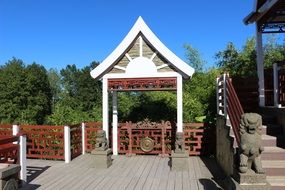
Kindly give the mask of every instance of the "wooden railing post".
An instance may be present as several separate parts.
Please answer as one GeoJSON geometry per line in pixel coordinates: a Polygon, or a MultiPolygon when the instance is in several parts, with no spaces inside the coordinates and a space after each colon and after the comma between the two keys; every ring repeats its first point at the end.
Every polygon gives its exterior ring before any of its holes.
{"type": "Polygon", "coordinates": [[[20,173],[20,178],[24,184],[25,183],[27,182],[26,167],[27,169],[26,153],[26,136],[25,134],[21,134],[19,138],[20,138],[20,164],[21,168],[20,173]]]}
{"type": "Polygon", "coordinates": [[[279,107],[279,96],[278,81],[278,65],[279,64],[275,63],[273,65],[273,76],[274,92],[273,90],[274,96],[274,105],[275,107],[279,107]]]}
{"type": "Polygon", "coordinates": [[[64,151],[65,163],[69,163],[71,160],[71,146],[70,131],[70,127],[68,126],[64,126],[64,151]]]}
{"type": "Polygon", "coordinates": [[[164,121],[161,125],[162,139],[162,157],[166,156],[165,155],[165,138],[166,124],[164,121]]]}
{"type": "Polygon", "coordinates": [[[133,155],[132,154],[132,123],[131,122],[127,122],[127,128],[129,135],[129,156],[133,155]]]}
{"type": "Polygon", "coordinates": [[[227,78],[227,74],[223,74],[223,87],[224,93],[223,91],[224,95],[223,94],[224,97],[224,116],[227,120],[227,87],[226,82],[227,78]]]}
{"type": "Polygon", "coordinates": [[[12,127],[12,132],[13,136],[15,136],[19,133],[20,129],[19,125],[17,124],[13,124],[12,127]]]}
{"type": "Polygon", "coordinates": [[[82,138],[82,153],[84,156],[85,152],[85,145],[86,147],[85,138],[85,123],[83,123],[81,124],[82,138]]]}

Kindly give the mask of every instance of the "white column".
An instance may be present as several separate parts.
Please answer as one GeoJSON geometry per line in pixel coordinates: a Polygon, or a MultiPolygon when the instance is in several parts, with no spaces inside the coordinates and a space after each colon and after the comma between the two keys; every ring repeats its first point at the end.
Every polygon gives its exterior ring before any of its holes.
{"type": "Polygon", "coordinates": [[[83,123],[81,124],[82,138],[82,153],[84,156],[85,152],[85,123],[83,123]]]}
{"type": "Polygon", "coordinates": [[[277,107],[279,106],[279,102],[278,87],[278,67],[277,63],[274,63],[273,66],[273,76],[274,92],[274,106],[277,107]]]}
{"type": "Polygon", "coordinates": [[[106,138],[109,139],[109,127],[108,118],[109,120],[108,115],[108,80],[107,78],[103,78],[103,89],[102,87],[103,93],[102,91],[103,97],[103,104],[102,106],[103,110],[102,114],[103,112],[103,129],[106,133],[106,138]]]}
{"type": "Polygon", "coordinates": [[[262,33],[259,29],[257,22],[256,25],[256,39],[257,47],[256,45],[257,59],[257,70],[259,82],[259,106],[264,107],[265,105],[265,101],[264,84],[264,57],[262,43],[262,33]]]}
{"type": "Polygon", "coordinates": [[[70,127],[68,126],[64,126],[64,149],[65,163],[69,163],[71,160],[71,148],[70,133],[70,127]]]}
{"type": "Polygon", "coordinates": [[[183,97],[182,80],[182,76],[178,76],[177,79],[177,132],[183,132],[183,97]]]}
{"type": "Polygon", "coordinates": [[[117,136],[118,132],[118,116],[117,99],[117,93],[115,90],[113,93],[113,99],[112,103],[114,104],[112,104],[113,110],[113,115],[112,119],[113,121],[113,132],[112,130],[113,134],[112,134],[113,136],[113,144],[112,142],[113,148],[113,155],[118,155],[118,138],[117,140],[118,134],[117,136]]]}
{"type": "Polygon", "coordinates": [[[19,133],[20,127],[19,129],[19,125],[15,124],[13,124],[12,127],[12,135],[15,136],[19,133]]]}
{"type": "Polygon", "coordinates": [[[224,112],[224,116],[227,120],[228,119],[227,108],[227,84],[226,86],[227,78],[227,74],[223,74],[223,93],[224,101],[223,99],[224,103],[223,101],[224,106],[223,104],[224,110],[223,110],[224,112]]]}
{"type": "Polygon", "coordinates": [[[20,178],[23,182],[23,183],[27,182],[26,167],[27,169],[26,152],[26,137],[25,135],[21,135],[20,138],[20,164],[21,168],[20,173],[20,178]]]}

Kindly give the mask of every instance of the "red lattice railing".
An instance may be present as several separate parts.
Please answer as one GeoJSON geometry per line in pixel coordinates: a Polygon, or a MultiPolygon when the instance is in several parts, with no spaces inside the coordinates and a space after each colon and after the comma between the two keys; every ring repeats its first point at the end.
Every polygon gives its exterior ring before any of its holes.
{"type": "MultiPolygon", "coordinates": [[[[175,124],[171,124],[170,122],[161,123],[154,127],[138,127],[134,124],[130,122],[125,123],[120,123],[118,126],[118,150],[120,154],[162,154],[160,155],[170,154],[174,147],[175,140],[176,128],[175,124]],[[140,145],[142,140],[146,137],[150,137],[154,142],[154,147],[152,151],[146,152],[142,150],[140,145]]],[[[202,146],[202,140],[204,132],[204,123],[184,123],[184,134],[185,148],[189,153],[189,155],[200,155],[202,146]]]]}
{"type": "Polygon", "coordinates": [[[10,124],[0,124],[0,136],[11,136],[12,134],[12,125],[10,124]]]}
{"type": "Polygon", "coordinates": [[[189,155],[200,155],[201,153],[202,144],[202,140],[204,132],[204,123],[184,123],[184,131],[183,129],[184,134],[185,148],[188,152],[189,150],[189,155]]]}
{"type": "Polygon", "coordinates": [[[164,122],[151,126],[147,126],[145,125],[139,126],[130,122],[126,122],[125,124],[119,124],[118,129],[118,152],[122,154],[161,154],[163,155],[171,153],[172,146],[171,145],[173,137],[173,134],[170,122],[164,122]],[[150,151],[146,151],[142,150],[141,145],[141,141],[147,137],[152,139],[153,143],[153,149],[150,151]]]}
{"type": "Polygon", "coordinates": [[[71,150],[71,159],[72,159],[82,154],[82,129],[81,124],[78,124],[70,126],[70,134],[71,150]]]}
{"type": "Polygon", "coordinates": [[[285,106],[285,69],[280,69],[278,73],[279,77],[278,75],[279,87],[279,104],[282,104],[280,105],[285,106]]]}
{"type": "Polygon", "coordinates": [[[0,136],[0,163],[8,163],[13,164],[18,163],[19,159],[19,137],[17,136],[0,136]],[[15,143],[17,144],[14,144],[15,143]]]}
{"type": "Polygon", "coordinates": [[[85,124],[85,150],[86,152],[90,152],[94,149],[95,149],[96,134],[98,130],[102,130],[102,122],[88,122],[86,123],[85,124]]]}
{"type": "Polygon", "coordinates": [[[51,159],[59,159],[63,160],[64,158],[64,127],[62,126],[54,126],[34,125],[21,125],[19,130],[27,135],[27,157],[30,158],[51,159]]]}

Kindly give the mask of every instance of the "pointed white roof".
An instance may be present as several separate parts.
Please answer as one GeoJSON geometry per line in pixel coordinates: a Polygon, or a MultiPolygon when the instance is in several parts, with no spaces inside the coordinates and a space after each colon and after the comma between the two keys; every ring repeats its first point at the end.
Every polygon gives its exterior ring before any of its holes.
{"type": "Polygon", "coordinates": [[[94,69],[90,72],[91,76],[96,79],[97,79],[103,76],[107,70],[111,68],[120,57],[128,48],[141,32],[148,41],[163,57],[167,59],[174,68],[178,70],[178,71],[184,78],[188,78],[192,76],[195,70],[185,62],[178,57],[163,44],[158,38],[150,29],[146,24],[142,18],[143,17],[139,17],[134,25],[127,35],[123,40],[111,54],[100,64],[94,69]]]}

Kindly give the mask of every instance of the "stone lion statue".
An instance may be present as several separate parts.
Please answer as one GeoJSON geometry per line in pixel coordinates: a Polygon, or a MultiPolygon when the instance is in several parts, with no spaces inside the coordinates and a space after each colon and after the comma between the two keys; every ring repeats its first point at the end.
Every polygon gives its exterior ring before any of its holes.
{"type": "Polygon", "coordinates": [[[107,149],[108,147],[108,142],[106,136],[106,134],[104,130],[99,130],[98,132],[97,130],[96,136],[96,140],[95,149],[98,150],[103,150],[103,151],[107,149]]]}
{"type": "Polygon", "coordinates": [[[241,137],[240,148],[240,164],[239,169],[241,173],[245,173],[249,170],[247,169],[252,169],[257,173],[264,173],[264,169],[263,171],[260,158],[261,153],[264,149],[261,145],[261,135],[262,119],[260,115],[255,113],[246,113],[242,115],[240,123],[240,133],[241,137]]]}
{"type": "Polygon", "coordinates": [[[183,153],[185,151],[185,147],[183,135],[183,132],[177,132],[176,134],[175,149],[175,153],[183,153]]]}

